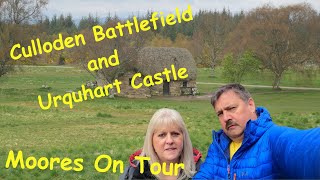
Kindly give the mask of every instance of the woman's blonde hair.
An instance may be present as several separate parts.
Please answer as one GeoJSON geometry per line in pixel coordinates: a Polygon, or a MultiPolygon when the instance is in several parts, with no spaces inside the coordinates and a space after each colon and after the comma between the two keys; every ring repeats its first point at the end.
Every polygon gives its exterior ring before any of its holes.
{"type": "MultiPolygon", "coordinates": [[[[177,179],[184,179],[193,177],[195,173],[195,165],[193,155],[193,149],[191,141],[189,135],[182,117],[181,117],[180,113],[175,110],[166,108],[162,108],[155,112],[150,121],[148,127],[145,138],[143,149],[141,155],[144,156],[150,157],[149,164],[156,162],[160,162],[159,158],[156,153],[153,146],[153,135],[157,127],[161,126],[172,125],[177,125],[182,133],[183,135],[183,149],[181,153],[179,163],[184,163],[184,169],[181,169],[179,175],[177,179]]],[[[159,178],[158,176],[155,177],[159,178]]]]}

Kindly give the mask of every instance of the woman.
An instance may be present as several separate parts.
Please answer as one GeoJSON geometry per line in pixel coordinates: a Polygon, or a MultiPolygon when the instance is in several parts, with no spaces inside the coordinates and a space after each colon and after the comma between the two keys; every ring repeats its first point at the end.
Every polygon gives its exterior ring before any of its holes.
{"type": "Polygon", "coordinates": [[[124,173],[119,179],[187,179],[193,176],[200,166],[201,162],[201,153],[198,151],[192,148],[192,144],[183,120],[180,114],[176,110],[165,108],[157,110],[150,121],[145,138],[143,149],[132,154],[129,159],[130,164],[126,169],[124,173]],[[146,157],[150,159],[142,161],[143,165],[143,173],[140,173],[140,160],[135,160],[135,156],[146,157]],[[174,174],[175,169],[175,165],[182,164],[183,162],[184,168],[177,168],[178,173],[174,174]],[[154,172],[159,172],[158,166],[151,166],[153,163],[161,165],[161,170],[159,174],[154,172]],[[163,167],[164,162],[166,166],[163,167]],[[171,171],[171,174],[167,173],[171,171]]]}

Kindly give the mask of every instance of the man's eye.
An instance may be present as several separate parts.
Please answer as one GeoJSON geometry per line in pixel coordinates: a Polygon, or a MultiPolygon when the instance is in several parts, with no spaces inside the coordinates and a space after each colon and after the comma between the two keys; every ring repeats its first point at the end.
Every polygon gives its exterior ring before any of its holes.
{"type": "Polygon", "coordinates": [[[219,118],[222,114],[223,113],[217,113],[217,115],[219,118]]]}

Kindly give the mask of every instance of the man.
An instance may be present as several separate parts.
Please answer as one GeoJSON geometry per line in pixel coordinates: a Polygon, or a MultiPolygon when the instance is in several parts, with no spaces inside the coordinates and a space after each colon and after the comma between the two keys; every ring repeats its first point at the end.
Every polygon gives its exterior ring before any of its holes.
{"type": "Polygon", "coordinates": [[[214,94],[211,102],[219,119],[222,129],[217,132],[213,131],[213,141],[209,148],[205,162],[201,166],[199,171],[194,177],[194,179],[261,179],[296,178],[307,178],[320,179],[320,128],[316,128],[307,130],[300,130],[292,128],[279,126],[274,124],[266,108],[260,107],[256,108],[254,101],[248,91],[240,84],[228,84],[218,89],[214,94]]]}

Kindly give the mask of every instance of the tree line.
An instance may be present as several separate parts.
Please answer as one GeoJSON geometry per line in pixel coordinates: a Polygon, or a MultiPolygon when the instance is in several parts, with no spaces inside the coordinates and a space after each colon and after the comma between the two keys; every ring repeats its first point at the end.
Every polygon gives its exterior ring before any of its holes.
{"type": "MultiPolygon", "coordinates": [[[[312,66],[313,68],[320,65],[320,14],[310,5],[305,3],[280,7],[265,5],[247,12],[231,13],[227,8],[221,11],[211,10],[201,10],[193,15],[193,21],[159,28],[149,31],[95,43],[92,34],[92,27],[99,24],[105,28],[115,26],[117,22],[124,22],[132,17],[123,19],[114,14],[109,13],[106,17],[99,17],[91,15],[85,16],[77,23],[71,15],[55,15],[51,18],[42,16],[43,8],[48,4],[48,0],[0,0],[0,77],[11,70],[13,64],[75,64],[85,67],[87,62],[92,59],[104,56],[117,48],[121,62],[121,67],[110,69],[103,73],[107,82],[110,82],[126,71],[132,60],[137,57],[137,52],[142,48],[147,46],[164,47],[180,47],[188,49],[194,57],[198,67],[207,67],[213,70],[218,66],[222,67],[226,79],[233,82],[240,82],[247,71],[256,72],[265,69],[270,70],[274,75],[273,88],[279,88],[281,78],[284,72],[290,69],[312,66]],[[8,56],[11,46],[18,42],[23,46],[30,45],[30,39],[39,38],[43,41],[52,41],[57,38],[59,33],[68,36],[81,33],[86,37],[87,45],[61,51],[57,51],[21,61],[14,61],[8,56]]],[[[145,15],[138,15],[138,19],[149,19],[152,13],[148,11],[145,15]]],[[[92,75],[99,76],[94,72],[92,75]]]]}

